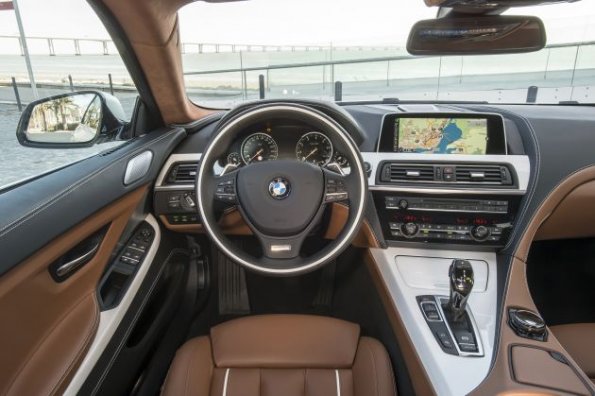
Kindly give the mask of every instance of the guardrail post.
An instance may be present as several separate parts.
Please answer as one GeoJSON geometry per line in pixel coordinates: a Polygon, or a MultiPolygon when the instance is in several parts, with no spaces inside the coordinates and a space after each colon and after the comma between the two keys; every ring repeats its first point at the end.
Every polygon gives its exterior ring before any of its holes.
{"type": "Polygon", "coordinates": [[[386,80],[386,86],[389,87],[390,85],[390,61],[387,61],[387,65],[386,80]]]}
{"type": "Polygon", "coordinates": [[[53,43],[53,39],[49,38],[47,39],[48,43],[49,55],[51,56],[55,56],[55,52],[53,43]]]}
{"type": "Polygon", "coordinates": [[[247,75],[245,70],[243,70],[242,73],[242,82],[243,98],[246,99],[247,99],[247,75]]]}
{"type": "Polygon", "coordinates": [[[528,86],[527,94],[526,103],[535,103],[537,98],[538,88],[537,86],[530,86],[529,88],[528,86]]]}
{"type": "Polygon", "coordinates": [[[70,89],[71,92],[74,92],[73,80],[71,75],[69,73],[68,77],[70,89]]]}
{"type": "Polygon", "coordinates": [[[15,95],[16,103],[17,101],[17,106],[19,111],[22,112],[22,105],[19,93],[18,88],[16,81],[14,77],[12,77],[11,80],[12,80],[12,84],[15,95]]]}
{"type": "Polygon", "coordinates": [[[108,41],[104,41],[102,42],[103,44],[103,55],[109,55],[109,52],[108,41]]]}
{"type": "Polygon", "coordinates": [[[111,72],[109,75],[108,73],[109,84],[110,94],[113,95],[114,95],[114,92],[112,78],[111,72]]]}
{"type": "Polygon", "coordinates": [[[258,78],[259,78],[259,97],[260,99],[264,99],[265,97],[265,79],[264,75],[260,74],[258,78]]]}
{"type": "Polygon", "coordinates": [[[342,82],[340,81],[336,81],[335,84],[335,90],[334,99],[337,103],[338,102],[342,101],[342,82]]]}
{"type": "Polygon", "coordinates": [[[80,43],[78,39],[74,39],[74,44],[75,54],[76,56],[80,56],[81,54],[80,47],[80,43]]]}

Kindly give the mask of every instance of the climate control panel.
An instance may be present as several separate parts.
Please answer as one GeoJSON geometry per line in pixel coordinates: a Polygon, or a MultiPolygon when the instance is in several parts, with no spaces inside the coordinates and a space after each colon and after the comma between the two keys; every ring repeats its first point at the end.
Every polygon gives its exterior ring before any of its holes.
{"type": "Polygon", "coordinates": [[[374,197],[386,241],[408,242],[437,243],[500,246],[505,245],[511,233],[520,199],[514,196],[489,199],[482,197],[459,196],[444,198],[399,194],[384,192],[375,192],[374,197]]]}

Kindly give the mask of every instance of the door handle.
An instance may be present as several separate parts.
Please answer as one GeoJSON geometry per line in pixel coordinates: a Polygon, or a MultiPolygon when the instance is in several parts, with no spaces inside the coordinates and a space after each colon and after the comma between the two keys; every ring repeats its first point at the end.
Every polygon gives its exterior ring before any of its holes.
{"type": "Polygon", "coordinates": [[[81,241],[69,251],[49,265],[48,270],[53,279],[57,282],[62,282],[68,278],[90,261],[91,261],[99,249],[106,233],[109,225],[107,225],[95,232],[95,233],[81,241]]]}
{"type": "Polygon", "coordinates": [[[98,241],[96,244],[92,245],[89,250],[78,257],[71,260],[66,263],[62,264],[56,268],[56,275],[61,278],[66,276],[77,269],[83,264],[90,260],[94,255],[100,247],[101,241],[98,241]]]}

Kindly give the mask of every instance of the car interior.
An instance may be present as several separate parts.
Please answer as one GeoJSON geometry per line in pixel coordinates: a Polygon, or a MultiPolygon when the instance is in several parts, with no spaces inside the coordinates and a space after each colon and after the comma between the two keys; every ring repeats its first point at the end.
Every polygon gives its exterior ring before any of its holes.
{"type": "MultiPolygon", "coordinates": [[[[595,204],[595,108],[584,104],[496,104],[483,101],[399,100],[334,101],[302,98],[248,100],[229,109],[208,108],[191,102],[186,93],[180,45],[178,11],[191,0],[87,0],[112,37],[139,93],[131,121],[124,123],[120,104],[107,93],[90,91],[70,93],[34,101],[25,108],[16,134],[21,144],[30,147],[55,148],[82,147],[119,139],[127,141],[86,159],[0,191],[0,369],[0,395],[381,395],[595,395],[595,204]],[[87,108],[81,122],[65,141],[32,128],[41,105],[66,99],[87,108]]],[[[438,17],[415,24],[408,39],[408,52],[418,56],[538,52],[546,44],[545,27],[538,18],[504,15],[503,10],[555,1],[519,0],[428,0],[438,17]]]]}

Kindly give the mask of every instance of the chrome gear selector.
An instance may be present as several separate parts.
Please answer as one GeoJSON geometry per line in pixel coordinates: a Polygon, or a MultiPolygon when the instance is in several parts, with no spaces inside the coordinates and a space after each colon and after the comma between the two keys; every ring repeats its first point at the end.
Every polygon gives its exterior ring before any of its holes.
{"type": "Polygon", "coordinates": [[[474,276],[473,269],[470,262],[466,260],[454,259],[449,270],[450,296],[448,305],[453,315],[453,319],[456,321],[460,320],[464,315],[468,299],[474,285],[474,276]]]}

